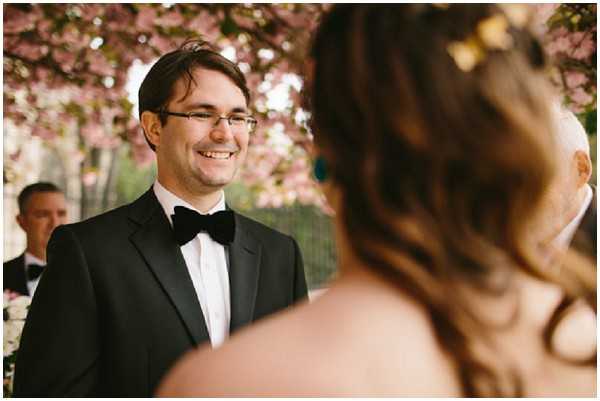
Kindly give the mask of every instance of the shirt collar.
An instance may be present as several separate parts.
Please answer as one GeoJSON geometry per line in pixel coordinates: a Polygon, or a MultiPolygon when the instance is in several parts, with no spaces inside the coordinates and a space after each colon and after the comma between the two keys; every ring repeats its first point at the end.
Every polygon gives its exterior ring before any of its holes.
{"type": "Polygon", "coordinates": [[[25,252],[25,266],[27,266],[31,264],[37,264],[35,265],[45,266],[46,264],[46,262],[40,259],[28,252],[25,252]]]}
{"type": "Polygon", "coordinates": [[[221,196],[218,202],[207,212],[203,213],[187,202],[171,192],[163,186],[156,180],[153,186],[153,190],[167,217],[172,227],[172,219],[171,215],[174,214],[174,210],[175,206],[182,206],[195,211],[201,214],[212,214],[226,209],[225,204],[225,195],[223,190],[221,190],[221,196]]]}
{"type": "Polygon", "coordinates": [[[590,186],[587,183],[585,188],[586,194],[584,200],[580,209],[578,213],[563,229],[556,237],[554,241],[557,245],[568,246],[573,237],[591,202],[593,197],[593,192],[590,186]]]}

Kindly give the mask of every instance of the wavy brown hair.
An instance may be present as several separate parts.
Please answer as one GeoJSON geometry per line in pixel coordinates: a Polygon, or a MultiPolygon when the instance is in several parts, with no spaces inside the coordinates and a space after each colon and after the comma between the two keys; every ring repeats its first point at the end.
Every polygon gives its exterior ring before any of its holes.
{"type": "MultiPolygon", "coordinates": [[[[587,267],[563,268],[559,277],[541,263],[528,229],[554,171],[549,101],[551,97],[545,76],[546,62],[540,43],[525,29],[508,28],[512,43],[507,50],[487,50],[484,59],[469,72],[462,71],[448,52],[448,44],[470,37],[481,20],[494,15],[504,15],[501,9],[493,5],[402,5],[336,5],[325,15],[315,35],[312,51],[314,66],[308,84],[308,99],[315,141],[327,164],[328,174],[341,191],[343,202],[338,214],[353,251],[362,261],[427,308],[439,343],[454,360],[465,396],[521,395],[523,382],[510,360],[491,364],[476,351],[476,343],[484,343],[493,351],[492,330],[503,328],[485,321],[467,304],[464,288],[484,296],[501,297],[514,292],[514,273],[519,270],[539,279],[561,285],[567,295],[549,323],[544,338],[550,352],[551,335],[568,305],[581,296],[595,307],[595,274],[587,267]]],[[[517,318],[517,307],[511,321],[517,318]]]]}

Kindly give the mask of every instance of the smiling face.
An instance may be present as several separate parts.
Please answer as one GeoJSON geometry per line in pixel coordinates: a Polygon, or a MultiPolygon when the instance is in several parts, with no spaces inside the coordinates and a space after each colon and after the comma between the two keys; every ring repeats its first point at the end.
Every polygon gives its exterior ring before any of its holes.
{"type": "MultiPolygon", "coordinates": [[[[192,118],[169,115],[164,125],[154,127],[158,135],[149,135],[156,148],[158,168],[158,179],[164,186],[182,195],[187,194],[191,196],[213,193],[221,189],[232,180],[245,159],[249,140],[249,131],[242,129],[231,128],[226,119],[222,119],[216,124],[196,120],[192,118]]],[[[171,101],[167,104],[166,109],[171,112],[185,113],[190,112],[207,112],[226,117],[235,114],[248,114],[246,102],[243,92],[227,76],[220,72],[201,68],[196,68],[193,73],[196,84],[192,82],[190,93],[184,98],[187,88],[186,81],[181,79],[176,83],[171,101]]]]}

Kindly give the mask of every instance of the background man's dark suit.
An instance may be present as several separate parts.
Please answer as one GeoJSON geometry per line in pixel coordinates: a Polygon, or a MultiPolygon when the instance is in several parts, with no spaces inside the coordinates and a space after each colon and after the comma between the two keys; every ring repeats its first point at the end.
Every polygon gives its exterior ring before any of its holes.
{"type": "Polygon", "coordinates": [[[596,209],[597,197],[597,190],[595,186],[592,186],[593,194],[593,198],[584,215],[574,235],[571,245],[573,248],[583,253],[589,257],[595,262],[597,253],[597,213],[596,209]]]}
{"type": "Polygon", "coordinates": [[[27,285],[27,281],[25,269],[25,254],[21,254],[21,255],[4,263],[3,266],[3,290],[9,290],[25,295],[29,295],[29,291],[27,285]]]}
{"type": "MultiPolygon", "coordinates": [[[[80,223],[58,227],[53,234],[48,247],[48,265],[37,289],[24,330],[16,365],[15,396],[150,396],[164,373],[184,352],[209,339],[202,311],[180,250],[163,210],[151,189],[134,203],[80,223]]],[[[231,333],[251,322],[284,308],[305,297],[307,292],[301,256],[296,242],[291,238],[237,214],[235,240],[227,249],[231,299],[231,333]]]]}

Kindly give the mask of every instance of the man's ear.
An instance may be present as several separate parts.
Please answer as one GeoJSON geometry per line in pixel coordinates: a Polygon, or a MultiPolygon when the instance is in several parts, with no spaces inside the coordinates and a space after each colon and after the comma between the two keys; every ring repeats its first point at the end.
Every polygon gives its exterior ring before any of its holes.
{"type": "Polygon", "coordinates": [[[162,128],[162,125],[160,121],[159,116],[155,113],[148,111],[144,111],[141,116],[141,124],[144,134],[149,142],[153,144],[157,148],[160,144],[160,136],[162,128]]]}
{"type": "Polygon", "coordinates": [[[22,214],[18,214],[15,218],[18,224],[23,230],[24,231],[26,231],[26,227],[25,220],[24,216],[22,214]]]}
{"type": "Polygon", "coordinates": [[[582,186],[588,182],[592,174],[592,165],[590,157],[586,152],[579,150],[575,152],[574,157],[575,162],[577,171],[577,186],[578,188],[582,186]]]}

